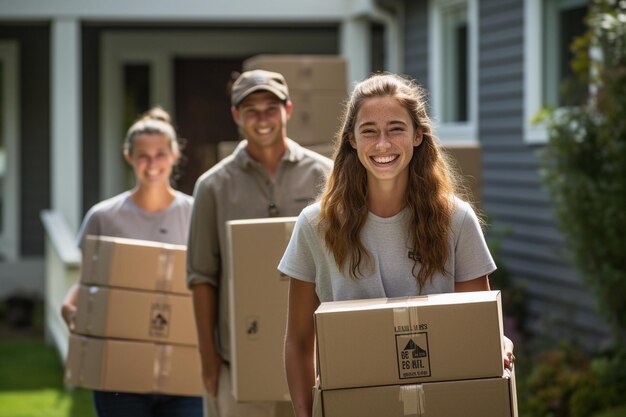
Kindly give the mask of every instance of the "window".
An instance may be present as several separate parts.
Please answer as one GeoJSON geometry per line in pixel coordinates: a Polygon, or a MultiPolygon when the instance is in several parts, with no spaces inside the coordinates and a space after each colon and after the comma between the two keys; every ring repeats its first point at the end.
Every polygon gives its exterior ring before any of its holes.
{"type": "Polygon", "coordinates": [[[549,107],[556,108],[574,104],[575,100],[570,95],[565,95],[562,87],[573,75],[570,64],[573,57],[570,47],[573,40],[584,33],[586,29],[584,22],[588,9],[588,0],[525,0],[525,99],[525,138],[528,143],[545,143],[547,136],[544,126],[538,125],[532,125],[531,121],[543,107],[549,107]]]}
{"type": "Polygon", "coordinates": [[[17,55],[18,48],[16,42],[0,42],[0,261],[8,261],[17,259],[19,246],[18,231],[19,196],[18,189],[18,153],[17,148],[19,143],[17,125],[18,115],[17,84],[18,86],[17,55]]]}
{"type": "Polygon", "coordinates": [[[477,27],[476,2],[472,0],[433,0],[430,4],[430,20],[432,24],[430,30],[430,61],[429,76],[431,83],[429,90],[432,95],[433,116],[437,124],[437,134],[443,140],[476,141],[477,113],[477,27]]]}

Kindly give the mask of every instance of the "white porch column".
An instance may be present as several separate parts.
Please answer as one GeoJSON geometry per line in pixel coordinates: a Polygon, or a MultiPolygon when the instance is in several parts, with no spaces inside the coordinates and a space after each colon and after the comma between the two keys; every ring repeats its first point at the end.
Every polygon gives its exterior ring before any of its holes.
{"type": "Polygon", "coordinates": [[[51,32],[51,180],[52,209],[61,213],[74,231],[78,230],[81,218],[82,183],[81,153],[81,84],[80,61],[80,22],[75,18],[58,18],[52,21],[51,32]]]}
{"type": "Polygon", "coordinates": [[[340,53],[347,61],[347,72],[349,91],[351,91],[352,86],[355,81],[359,81],[367,77],[371,71],[370,30],[369,21],[364,17],[356,17],[352,16],[347,18],[341,23],[340,42],[340,53]]]}

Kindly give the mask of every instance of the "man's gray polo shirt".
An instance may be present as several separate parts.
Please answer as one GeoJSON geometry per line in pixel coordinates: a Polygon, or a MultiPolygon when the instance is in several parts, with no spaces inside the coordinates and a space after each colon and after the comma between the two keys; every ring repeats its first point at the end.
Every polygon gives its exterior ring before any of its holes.
{"type": "Polygon", "coordinates": [[[218,346],[225,361],[230,359],[228,288],[225,284],[228,274],[226,262],[222,263],[222,258],[226,252],[226,234],[225,223],[230,220],[274,217],[297,216],[301,210],[316,199],[332,166],[332,162],[327,158],[304,148],[287,138],[287,149],[280,163],[275,177],[272,179],[261,164],[251,158],[245,149],[247,142],[243,140],[233,153],[217,164],[200,177],[196,183],[194,194],[195,199],[191,218],[187,258],[187,280],[190,287],[197,284],[209,284],[218,288],[218,346]]]}

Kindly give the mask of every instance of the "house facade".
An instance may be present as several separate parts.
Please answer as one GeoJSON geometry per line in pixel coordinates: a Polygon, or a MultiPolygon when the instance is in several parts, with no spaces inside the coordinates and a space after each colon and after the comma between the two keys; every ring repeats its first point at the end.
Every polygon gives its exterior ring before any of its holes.
{"type": "MultiPolygon", "coordinates": [[[[231,72],[239,70],[244,59],[257,54],[330,54],[344,56],[349,63],[347,78],[351,80],[363,78],[369,73],[376,56],[382,56],[382,46],[376,47],[383,26],[387,30],[386,67],[400,71],[399,28],[391,11],[382,9],[374,1],[326,0],[314,2],[281,0],[264,3],[244,0],[221,2],[189,0],[174,3],[166,1],[134,2],[115,1],[102,3],[67,0],[45,2],[0,0],[0,176],[0,263],[0,297],[11,291],[41,292],[44,285],[44,229],[40,218],[41,210],[50,209],[61,214],[69,229],[75,233],[86,210],[96,202],[128,188],[130,175],[121,155],[122,138],[131,120],[151,106],[158,104],[170,111],[188,145],[209,164],[215,159],[215,142],[236,139],[237,132],[230,118],[226,85],[231,72]]],[[[194,180],[207,166],[191,165],[182,185],[189,194],[194,180]]]]}
{"type": "Polygon", "coordinates": [[[540,151],[547,140],[546,127],[532,121],[542,107],[558,107],[566,105],[559,96],[560,83],[569,76],[570,41],[585,30],[583,19],[590,2],[583,0],[431,0],[405,2],[404,27],[404,72],[430,88],[432,114],[438,121],[438,135],[443,142],[450,140],[479,141],[483,154],[482,187],[483,210],[489,220],[488,235],[502,239],[498,260],[511,273],[515,285],[525,288],[528,295],[526,324],[531,332],[556,339],[564,338],[597,349],[606,341],[607,327],[599,317],[595,303],[567,258],[548,195],[542,188],[539,170],[540,151]]]}
{"type": "Polygon", "coordinates": [[[526,287],[529,295],[529,322],[530,329],[585,341],[606,335],[592,301],[562,252],[563,238],[558,231],[548,197],[542,189],[538,169],[538,152],[547,138],[544,127],[529,122],[543,105],[558,105],[558,81],[567,75],[565,45],[580,29],[586,1],[576,0],[279,0],[263,3],[249,0],[217,1],[84,2],[79,0],[21,1],[0,0],[0,190],[0,280],[2,290],[41,291],[43,286],[46,233],[40,217],[42,210],[53,210],[65,222],[70,233],[75,233],[86,210],[94,203],[128,188],[130,175],[122,159],[121,144],[125,129],[137,114],[156,103],[170,111],[183,137],[204,163],[190,164],[179,186],[189,193],[196,177],[216,158],[215,143],[236,138],[236,128],[229,121],[226,82],[232,72],[240,70],[243,60],[257,54],[336,54],[346,58],[348,86],[376,69],[407,73],[429,89],[431,107],[441,141],[479,143],[483,153],[482,202],[492,230],[505,230],[500,256],[518,284],[526,287]]]}

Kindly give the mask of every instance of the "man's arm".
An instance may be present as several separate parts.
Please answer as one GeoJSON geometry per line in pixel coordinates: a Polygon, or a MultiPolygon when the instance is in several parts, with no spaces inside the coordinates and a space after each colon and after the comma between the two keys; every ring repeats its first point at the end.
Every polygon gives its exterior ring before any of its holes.
{"type": "Polygon", "coordinates": [[[187,252],[187,283],[192,292],[199,349],[201,359],[203,382],[209,394],[215,397],[217,393],[220,368],[223,360],[219,354],[215,338],[216,325],[218,312],[217,306],[220,264],[220,251],[216,210],[214,196],[210,189],[204,186],[201,179],[196,185],[194,192],[194,203],[191,216],[187,252]]]}

